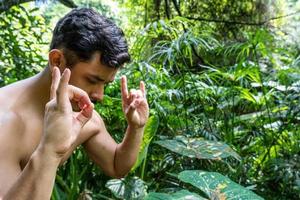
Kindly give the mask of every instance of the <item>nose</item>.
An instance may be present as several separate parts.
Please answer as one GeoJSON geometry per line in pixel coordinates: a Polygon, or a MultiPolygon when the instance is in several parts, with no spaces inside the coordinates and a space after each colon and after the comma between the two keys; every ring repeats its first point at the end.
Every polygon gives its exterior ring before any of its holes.
{"type": "Polygon", "coordinates": [[[97,86],[99,87],[95,88],[95,90],[93,90],[90,96],[92,102],[93,101],[102,101],[104,96],[104,87],[102,86],[97,86]]]}

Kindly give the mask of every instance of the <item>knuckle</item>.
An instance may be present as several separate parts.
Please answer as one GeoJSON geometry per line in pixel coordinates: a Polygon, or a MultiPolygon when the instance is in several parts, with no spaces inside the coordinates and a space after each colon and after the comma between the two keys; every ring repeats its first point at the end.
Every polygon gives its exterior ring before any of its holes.
{"type": "Polygon", "coordinates": [[[140,91],[139,89],[137,93],[141,98],[143,96],[142,93],[141,89],[140,91]]]}
{"type": "Polygon", "coordinates": [[[85,91],[83,91],[83,95],[88,97],[88,93],[85,91]]]}
{"type": "Polygon", "coordinates": [[[54,105],[53,101],[49,101],[45,106],[45,110],[48,111],[54,109],[54,105]]]}
{"type": "Polygon", "coordinates": [[[50,101],[46,103],[45,108],[50,108],[52,104],[52,101],[50,101]]]}

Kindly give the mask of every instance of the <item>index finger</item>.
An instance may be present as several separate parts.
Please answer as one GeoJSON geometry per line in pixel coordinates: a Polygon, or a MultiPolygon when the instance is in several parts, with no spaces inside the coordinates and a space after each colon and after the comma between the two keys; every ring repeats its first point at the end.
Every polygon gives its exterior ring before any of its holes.
{"type": "Polygon", "coordinates": [[[84,109],[84,107],[87,107],[92,106],[92,103],[87,93],[81,89],[77,87],[70,85],[68,85],[69,100],[73,100],[77,102],[78,102],[79,107],[80,109],[84,109]]]}
{"type": "Polygon", "coordinates": [[[57,103],[59,108],[64,109],[66,105],[66,104],[70,103],[69,101],[68,88],[68,84],[70,77],[71,71],[67,68],[66,68],[63,73],[59,83],[58,88],[56,91],[56,95],[57,103]]]}
{"type": "Polygon", "coordinates": [[[146,93],[145,84],[142,80],[140,83],[140,89],[142,92],[143,97],[146,97],[146,93]]]}
{"type": "Polygon", "coordinates": [[[128,91],[127,84],[127,80],[126,76],[122,76],[121,79],[121,89],[122,99],[125,100],[128,98],[128,91]]]}
{"type": "Polygon", "coordinates": [[[59,67],[54,67],[52,73],[51,78],[52,76],[52,80],[50,90],[50,100],[54,99],[56,96],[56,91],[58,87],[59,83],[61,77],[60,72],[58,68],[59,67]]]}

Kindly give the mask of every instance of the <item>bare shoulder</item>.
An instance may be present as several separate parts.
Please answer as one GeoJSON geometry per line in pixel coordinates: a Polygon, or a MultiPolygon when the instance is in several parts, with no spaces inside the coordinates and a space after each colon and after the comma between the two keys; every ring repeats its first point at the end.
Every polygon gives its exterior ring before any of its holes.
{"type": "Polygon", "coordinates": [[[18,113],[11,110],[6,110],[4,109],[0,111],[0,130],[1,128],[0,137],[0,149],[4,146],[8,145],[11,143],[16,143],[22,139],[22,134],[25,129],[25,124],[23,119],[18,113]]]}
{"type": "Polygon", "coordinates": [[[22,93],[22,91],[25,91],[24,87],[26,86],[26,82],[22,80],[5,86],[0,88],[0,110],[2,110],[9,109],[17,100],[21,100],[19,99],[18,98],[18,94],[22,93]]]}
{"type": "Polygon", "coordinates": [[[25,125],[24,121],[20,114],[19,113],[12,110],[7,109],[3,109],[0,107],[1,108],[0,115],[0,126],[2,130],[1,133],[6,132],[3,130],[6,130],[6,128],[10,128],[15,129],[24,128],[23,126],[25,125]],[[5,129],[3,129],[4,127],[5,129]]]}

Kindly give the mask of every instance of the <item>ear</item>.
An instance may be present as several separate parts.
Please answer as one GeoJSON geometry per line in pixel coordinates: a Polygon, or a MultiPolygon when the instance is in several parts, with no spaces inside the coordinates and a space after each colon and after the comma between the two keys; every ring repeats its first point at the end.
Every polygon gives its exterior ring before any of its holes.
{"type": "Polygon", "coordinates": [[[59,68],[61,73],[63,72],[66,67],[66,62],[64,56],[63,51],[58,49],[52,49],[49,53],[48,57],[49,61],[49,66],[51,73],[53,70],[53,69],[55,66],[59,68]]]}

